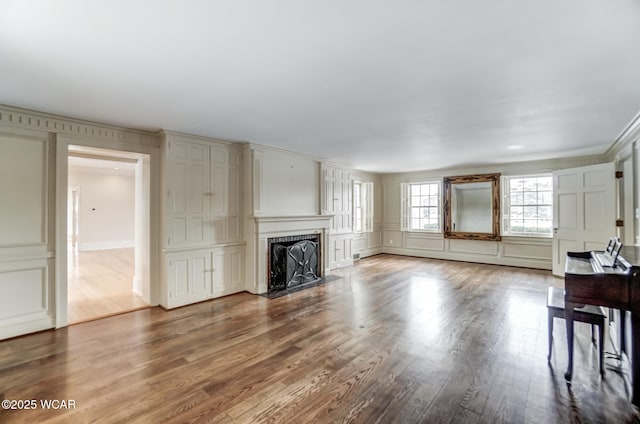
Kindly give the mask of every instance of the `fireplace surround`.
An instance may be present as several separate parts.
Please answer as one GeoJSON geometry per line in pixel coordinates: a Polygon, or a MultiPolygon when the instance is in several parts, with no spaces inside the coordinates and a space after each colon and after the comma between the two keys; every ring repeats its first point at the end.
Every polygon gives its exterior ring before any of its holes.
{"type": "Polygon", "coordinates": [[[295,236],[299,237],[313,235],[318,237],[318,276],[322,278],[327,265],[327,249],[329,245],[329,229],[333,215],[306,215],[302,216],[254,216],[247,223],[247,231],[254,234],[254,238],[250,238],[247,246],[248,258],[247,276],[255,283],[248,287],[250,292],[257,294],[267,294],[269,287],[270,269],[270,254],[269,239],[295,236]]]}
{"type": "Polygon", "coordinates": [[[268,238],[268,292],[271,293],[303,285],[317,282],[321,276],[321,242],[319,233],[268,238]]]}

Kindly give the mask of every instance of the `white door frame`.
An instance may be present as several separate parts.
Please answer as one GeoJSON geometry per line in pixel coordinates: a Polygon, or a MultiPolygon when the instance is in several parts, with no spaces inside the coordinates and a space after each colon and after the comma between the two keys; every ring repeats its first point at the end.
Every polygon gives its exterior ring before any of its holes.
{"type": "Polygon", "coordinates": [[[55,249],[55,327],[59,328],[68,325],[68,313],[67,232],[68,179],[68,145],[74,145],[144,154],[149,155],[148,172],[145,172],[149,203],[148,218],[149,226],[144,244],[147,246],[145,250],[147,271],[142,275],[149,281],[140,283],[149,288],[148,298],[150,305],[154,306],[159,304],[161,285],[159,259],[160,197],[160,149],[156,147],[123,143],[59,134],[56,140],[56,166],[55,249]]]}

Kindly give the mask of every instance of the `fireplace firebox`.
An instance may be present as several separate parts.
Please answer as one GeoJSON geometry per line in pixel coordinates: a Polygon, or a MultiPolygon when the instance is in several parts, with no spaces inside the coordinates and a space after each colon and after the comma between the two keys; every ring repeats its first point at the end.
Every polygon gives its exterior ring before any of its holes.
{"type": "Polygon", "coordinates": [[[320,236],[315,234],[268,238],[269,266],[268,292],[271,293],[319,281],[321,277],[321,261],[320,236]]]}

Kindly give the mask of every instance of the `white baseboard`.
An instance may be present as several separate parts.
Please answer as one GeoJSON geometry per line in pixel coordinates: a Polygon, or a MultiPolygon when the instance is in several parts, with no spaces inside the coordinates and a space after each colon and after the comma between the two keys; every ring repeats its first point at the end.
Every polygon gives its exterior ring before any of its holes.
{"type": "Polygon", "coordinates": [[[108,249],[131,248],[135,246],[134,240],[125,240],[123,241],[114,241],[96,242],[78,243],[78,250],[81,251],[106,250],[108,249]]]}

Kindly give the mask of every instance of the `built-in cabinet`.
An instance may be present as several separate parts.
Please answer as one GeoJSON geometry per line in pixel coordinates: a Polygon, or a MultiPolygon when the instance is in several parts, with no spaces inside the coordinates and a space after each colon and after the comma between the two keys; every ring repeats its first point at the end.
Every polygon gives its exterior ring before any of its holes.
{"type": "Polygon", "coordinates": [[[166,132],[163,141],[163,162],[165,166],[163,194],[165,200],[164,231],[164,265],[168,271],[165,280],[165,293],[163,306],[170,308],[204,300],[244,290],[244,246],[241,215],[241,197],[240,182],[242,149],[231,143],[166,132]]]}
{"type": "Polygon", "coordinates": [[[353,179],[349,170],[323,164],[321,168],[322,183],[321,198],[322,214],[333,216],[329,233],[327,267],[331,269],[347,266],[353,264],[352,244],[353,238],[352,189],[353,179]]]}
{"type": "Polygon", "coordinates": [[[167,254],[168,283],[168,302],[167,307],[176,307],[238,292],[244,290],[243,268],[244,246],[223,246],[210,249],[176,252],[167,254]]]}

